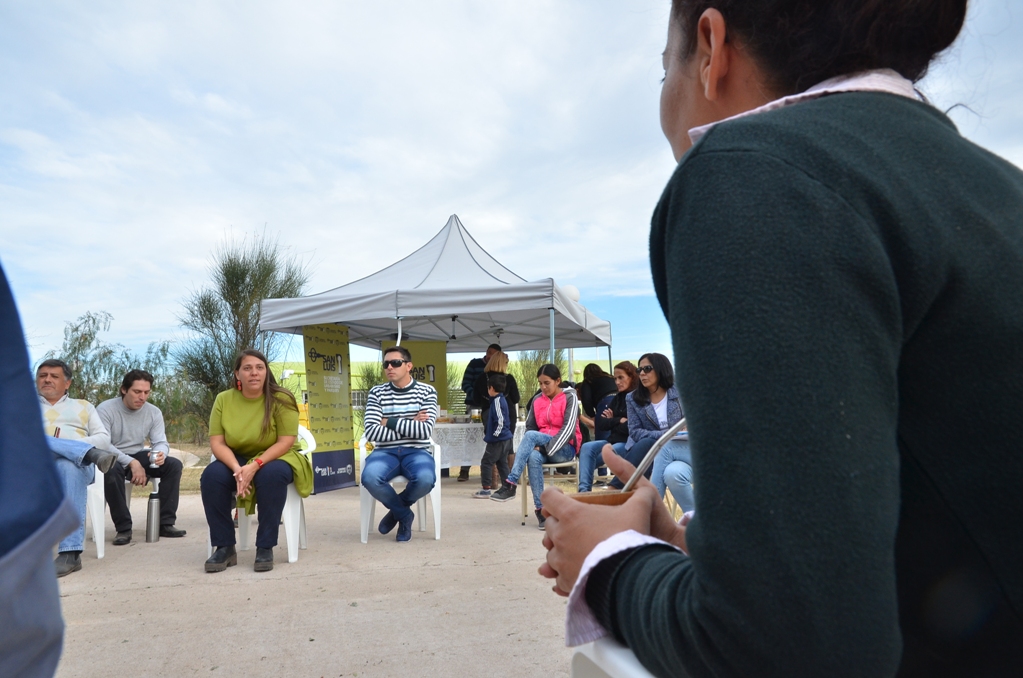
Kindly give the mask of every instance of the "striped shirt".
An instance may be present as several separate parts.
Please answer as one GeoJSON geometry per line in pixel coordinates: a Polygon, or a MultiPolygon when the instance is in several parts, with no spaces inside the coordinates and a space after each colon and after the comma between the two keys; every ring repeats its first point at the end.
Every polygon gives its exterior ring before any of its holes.
{"type": "Polygon", "coordinates": [[[364,415],[365,439],[374,442],[376,448],[415,447],[429,449],[433,430],[438,414],[438,402],[436,390],[431,386],[413,379],[408,386],[399,389],[389,382],[376,386],[368,392],[364,415]],[[420,410],[427,410],[428,420],[421,422],[413,419],[420,410]],[[380,426],[380,420],[387,418],[387,426],[380,426]]]}

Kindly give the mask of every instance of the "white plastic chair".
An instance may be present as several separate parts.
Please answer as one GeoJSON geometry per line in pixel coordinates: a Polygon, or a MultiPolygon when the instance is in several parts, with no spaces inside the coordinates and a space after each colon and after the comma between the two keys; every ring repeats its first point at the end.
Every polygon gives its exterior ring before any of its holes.
{"type": "MultiPolygon", "coordinates": [[[[521,496],[521,504],[523,517],[521,525],[526,525],[526,519],[530,516],[527,504],[527,496],[529,487],[528,476],[528,467],[524,467],[522,475],[519,481],[519,489],[521,496]]],[[[578,456],[569,461],[565,462],[542,464],[543,471],[551,470],[559,468],[569,467],[574,468],[574,474],[578,479],[579,469],[578,456]]]]}
{"type": "MultiPolygon", "coordinates": [[[[431,440],[431,450],[435,463],[435,474],[436,482],[429,495],[432,505],[436,540],[441,539],[441,447],[431,440]]],[[[365,485],[360,482],[360,513],[361,525],[360,538],[362,543],[368,543],[369,529],[374,520],[376,501],[369,492],[365,485]]],[[[417,500],[417,512],[416,519],[419,524],[419,531],[426,532],[426,517],[427,511],[426,496],[417,500]]],[[[366,450],[366,439],[362,438],[359,442],[359,463],[360,473],[364,469],[367,455],[366,450]]],[[[409,482],[405,477],[400,475],[393,478],[391,482],[409,482]]]]}
{"type": "Polygon", "coordinates": [[[95,470],[94,482],[87,487],[86,514],[91,523],[93,539],[96,545],[97,559],[102,559],[105,554],[105,511],[104,474],[97,466],[95,470]]]}
{"type": "Polygon", "coordinates": [[[575,648],[571,661],[571,678],[654,678],[652,674],[640,663],[631,650],[619,644],[612,639],[606,637],[575,648]]]}
{"type": "MultiPolygon", "coordinates": [[[[282,516],[285,532],[289,563],[297,562],[299,549],[307,550],[307,536],[304,503],[293,482],[287,485],[287,494],[282,516]]],[[[238,507],[238,550],[246,551],[251,549],[251,517],[244,508],[238,507]]],[[[317,446],[314,438],[309,430],[300,424],[297,437],[307,446],[301,452],[309,458],[317,446]]],[[[207,558],[213,555],[212,545],[208,533],[207,558]]]]}

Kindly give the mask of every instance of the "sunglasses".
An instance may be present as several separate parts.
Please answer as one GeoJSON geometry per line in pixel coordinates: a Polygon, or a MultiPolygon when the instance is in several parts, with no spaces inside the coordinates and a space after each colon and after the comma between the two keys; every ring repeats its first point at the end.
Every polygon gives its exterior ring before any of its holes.
{"type": "Polygon", "coordinates": [[[394,359],[390,360],[383,360],[383,368],[385,369],[388,367],[394,368],[398,368],[409,361],[402,359],[394,359]]]}
{"type": "Polygon", "coordinates": [[[647,366],[641,366],[637,367],[637,371],[640,373],[647,373],[652,372],[654,371],[654,367],[650,365],[645,365],[647,366]]]}

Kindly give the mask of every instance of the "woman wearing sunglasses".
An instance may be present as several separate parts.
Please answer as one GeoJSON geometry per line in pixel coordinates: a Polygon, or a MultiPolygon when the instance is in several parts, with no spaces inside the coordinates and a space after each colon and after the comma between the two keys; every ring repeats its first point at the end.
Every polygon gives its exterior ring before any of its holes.
{"type": "Polygon", "coordinates": [[[613,372],[617,392],[609,404],[601,412],[596,412],[595,427],[598,433],[606,433],[606,439],[600,439],[582,444],[579,457],[579,492],[591,492],[594,472],[599,465],[603,464],[602,453],[605,448],[610,448],[612,453],[619,455],[625,454],[629,437],[627,398],[636,388],[639,382],[636,367],[628,360],[615,365],[613,372]]]}
{"type": "MultiPolygon", "coordinates": [[[[664,62],[660,122],[679,163],[654,213],[650,244],[655,289],[672,331],[699,485],[699,506],[687,527],[674,524],[651,485],[644,485],[620,508],[586,506],[550,490],[546,494],[548,560],[541,568],[569,598],[570,645],[611,633],[657,676],[1023,676],[1023,296],[1023,171],[962,137],[946,115],[928,104],[914,89],[934,57],[953,43],[965,20],[967,0],[672,0],[664,62]]],[[[606,461],[624,476],[632,473],[624,461],[610,454],[606,461]]]]}
{"type": "MultiPolygon", "coordinates": [[[[637,370],[640,384],[635,391],[626,397],[628,416],[629,436],[633,444],[628,447],[625,456],[633,465],[638,465],[657,439],[684,416],[678,392],[674,384],[674,371],[667,357],[658,353],[647,353],[640,358],[637,370]]],[[[692,482],[692,465],[687,435],[673,438],[659,450],[652,466],[650,477],[660,496],[664,497],[666,488],[671,490],[672,495],[684,512],[694,509],[692,482]]],[[[616,487],[622,479],[616,479],[616,487]]]]}
{"type": "Polygon", "coordinates": [[[574,388],[561,386],[561,372],[555,364],[545,364],[539,368],[537,375],[540,392],[531,402],[525,425],[526,430],[516,452],[514,465],[503,486],[489,498],[496,501],[508,501],[515,496],[518,482],[524,469],[528,468],[528,478],[532,492],[539,529],[543,530],[545,525],[540,496],[544,490],[543,463],[566,463],[575,456],[581,445],[581,433],[578,423],[579,404],[574,388]]]}

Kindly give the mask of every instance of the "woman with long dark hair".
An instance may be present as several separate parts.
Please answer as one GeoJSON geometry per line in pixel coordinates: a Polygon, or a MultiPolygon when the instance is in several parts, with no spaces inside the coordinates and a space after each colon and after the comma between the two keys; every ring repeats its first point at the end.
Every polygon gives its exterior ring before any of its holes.
{"type": "Polygon", "coordinates": [[[503,486],[489,498],[496,501],[508,501],[515,496],[518,482],[524,469],[528,468],[528,478],[532,492],[539,529],[544,529],[545,523],[540,496],[544,489],[543,463],[560,463],[569,461],[576,455],[581,443],[581,434],[578,424],[579,408],[575,390],[568,386],[563,387],[559,368],[553,364],[545,364],[540,367],[536,375],[541,393],[532,400],[525,424],[526,430],[517,449],[514,465],[503,486]]]}
{"type": "Polygon", "coordinates": [[[594,423],[597,431],[607,433],[606,438],[583,443],[579,455],[579,492],[589,492],[592,488],[594,471],[601,462],[601,454],[605,448],[610,448],[612,453],[622,456],[626,451],[629,434],[626,398],[639,384],[637,369],[630,361],[624,361],[615,365],[613,369],[617,393],[608,405],[597,415],[594,423]]]}
{"type": "MultiPolygon", "coordinates": [[[[642,483],[622,508],[585,506],[551,490],[546,495],[548,560],[543,569],[570,598],[570,644],[611,633],[657,676],[1023,676],[1023,336],[1023,171],[964,139],[947,117],[924,101],[914,87],[935,56],[953,43],[966,17],[967,0],[673,0],[670,15],[660,122],[679,163],[654,213],[650,249],[655,289],[671,328],[697,481],[697,508],[687,528],[674,523],[651,485],[642,483]]],[[[610,454],[606,460],[623,475],[631,474],[626,462],[610,454]]]]}
{"type": "Polygon", "coordinates": [[[239,503],[251,516],[254,507],[258,509],[254,571],[273,570],[273,547],[277,545],[280,521],[289,483],[294,482],[300,496],[308,496],[312,490],[312,470],[306,457],[300,453],[297,442],[298,426],[298,406],[291,392],[277,385],[265,356],[256,349],[244,349],[234,362],[235,388],[218,394],[211,413],[209,427],[211,448],[215,459],[204,470],[200,481],[202,498],[214,551],[205,564],[206,572],[218,572],[237,564],[235,531],[231,515],[236,495],[239,503]]]}
{"type": "MultiPolygon", "coordinates": [[[[633,465],[638,465],[659,437],[684,416],[682,405],[675,383],[674,371],[669,359],[661,353],[647,353],[640,357],[638,365],[639,385],[626,399],[631,444],[624,455],[633,465]]],[[[692,466],[688,436],[683,434],[672,439],[659,450],[650,469],[649,477],[663,498],[666,490],[670,488],[672,495],[684,512],[694,508],[692,484],[692,466]]]]}

